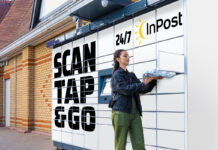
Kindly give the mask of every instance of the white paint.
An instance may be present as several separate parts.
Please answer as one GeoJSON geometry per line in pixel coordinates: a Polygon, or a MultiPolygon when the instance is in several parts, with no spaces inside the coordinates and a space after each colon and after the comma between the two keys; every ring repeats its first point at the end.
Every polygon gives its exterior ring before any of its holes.
{"type": "MultiPolygon", "coordinates": [[[[143,129],[144,137],[145,144],[150,145],[156,145],[156,131],[151,129],[143,129]]],[[[145,147],[148,148],[149,150],[153,147],[145,147]]]]}
{"type": "MultiPolygon", "coordinates": [[[[178,14],[180,11],[183,15],[183,0],[178,0],[178,1],[171,4],[165,6],[157,10],[157,19],[170,19],[175,16],[178,16],[178,14]]],[[[175,27],[172,27],[166,30],[167,29],[161,28],[157,34],[157,41],[159,41],[170,38],[176,37],[182,35],[183,35],[183,26],[179,26],[179,25],[175,27]]],[[[184,22],[184,16],[181,17],[183,24],[184,22]]]]}
{"type": "Polygon", "coordinates": [[[158,121],[157,119],[158,123],[158,128],[165,129],[173,130],[177,130],[184,131],[184,114],[182,113],[158,113],[158,119],[157,117],[158,121]]]}
{"type": "Polygon", "coordinates": [[[162,52],[166,52],[176,54],[184,54],[184,48],[183,43],[184,37],[179,37],[181,38],[177,38],[169,40],[163,42],[157,43],[157,48],[159,52],[162,51],[162,52]]]}
{"type": "Polygon", "coordinates": [[[99,139],[98,137],[99,150],[113,150],[115,149],[114,138],[114,130],[112,126],[106,125],[99,125],[99,133],[98,135],[99,139]]]}
{"type": "Polygon", "coordinates": [[[154,95],[149,95],[141,94],[140,98],[141,100],[142,110],[145,111],[155,111],[156,109],[156,96],[154,95]]]}
{"type": "Polygon", "coordinates": [[[181,112],[185,110],[184,98],[184,94],[171,94],[169,95],[158,95],[157,98],[158,99],[157,104],[158,102],[157,106],[159,111],[179,111],[181,112]]]}
{"type": "Polygon", "coordinates": [[[160,131],[162,130],[158,131],[158,145],[160,146],[167,147],[171,147],[173,150],[173,148],[175,149],[184,150],[184,133],[180,132],[164,131],[160,131]]]}
{"type": "Polygon", "coordinates": [[[132,48],[133,44],[132,45],[133,39],[132,37],[133,33],[132,29],[133,19],[131,19],[129,20],[124,22],[117,25],[115,25],[115,50],[120,49],[127,49],[132,48]],[[118,38],[119,35],[119,39],[122,37],[123,39],[126,43],[127,44],[122,44],[118,38]],[[131,37],[129,40],[129,34],[126,33],[126,31],[132,32],[131,33],[131,37]],[[116,44],[117,40],[119,41],[118,44],[120,45],[118,45],[116,44]]]}
{"type": "Polygon", "coordinates": [[[159,52],[158,67],[159,70],[171,71],[176,72],[183,73],[184,71],[184,56],[182,55],[177,55],[169,53],[161,52],[159,52]]]}
{"type": "Polygon", "coordinates": [[[99,49],[98,47],[99,56],[101,56],[109,54],[113,55],[111,54],[114,52],[113,48],[114,44],[113,37],[113,27],[109,27],[111,28],[108,28],[98,32],[98,37],[99,49]],[[106,41],[108,42],[105,42],[106,41]]]}
{"type": "Polygon", "coordinates": [[[152,112],[143,112],[142,123],[143,121],[143,127],[150,128],[155,128],[156,126],[156,113],[152,112]]]}
{"type": "Polygon", "coordinates": [[[218,116],[217,118],[218,110],[218,93],[217,95],[218,87],[217,89],[218,81],[218,71],[217,66],[218,62],[217,39],[218,32],[217,25],[218,27],[217,14],[217,9],[218,1],[208,1],[205,3],[199,3],[199,1],[195,0],[190,1],[186,0],[187,13],[187,17],[186,22],[187,22],[186,31],[187,36],[186,39],[187,44],[188,80],[188,133],[188,150],[202,150],[206,149],[211,150],[218,150],[218,141],[217,143],[218,135],[218,116]]]}
{"type": "Polygon", "coordinates": [[[155,41],[156,35],[154,34],[147,35],[145,31],[146,31],[146,23],[149,22],[150,24],[155,23],[155,11],[152,11],[147,13],[134,18],[134,47],[136,47],[148,44],[150,43],[154,43],[155,41]],[[140,34],[140,26],[142,31],[142,37],[140,34]],[[142,26],[143,21],[144,23],[142,26]]]}
{"type": "Polygon", "coordinates": [[[184,75],[178,75],[174,77],[169,79],[163,79],[158,81],[157,90],[158,93],[177,93],[184,92],[184,75]]]}
{"type": "Polygon", "coordinates": [[[134,63],[138,63],[146,61],[149,61],[157,59],[156,57],[156,53],[155,44],[151,44],[153,45],[139,47],[139,48],[134,49],[134,63]]]}

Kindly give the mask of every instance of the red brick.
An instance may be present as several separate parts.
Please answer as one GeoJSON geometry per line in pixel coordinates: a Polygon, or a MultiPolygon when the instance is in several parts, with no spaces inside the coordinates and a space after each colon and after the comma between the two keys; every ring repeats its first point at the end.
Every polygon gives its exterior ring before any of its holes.
{"type": "Polygon", "coordinates": [[[34,0],[15,0],[6,15],[2,21],[0,25],[0,49],[4,48],[5,47],[20,37],[28,32],[29,32],[29,28],[31,21],[33,6],[33,4],[34,0]]]}

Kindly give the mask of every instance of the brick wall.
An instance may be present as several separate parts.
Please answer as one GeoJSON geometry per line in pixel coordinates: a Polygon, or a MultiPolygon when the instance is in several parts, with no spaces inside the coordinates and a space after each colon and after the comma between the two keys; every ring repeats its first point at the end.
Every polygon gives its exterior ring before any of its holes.
{"type": "Polygon", "coordinates": [[[33,8],[33,4],[34,0],[15,0],[4,18],[0,24],[0,49],[4,48],[6,46],[21,36],[29,32],[29,27],[30,25],[32,12],[33,8]]]}
{"type": "MultiPolygon", "coordinates": [[[[11,89],[11,93],[14,89],[12,88],[14,85],[14,78],[13,74],[11,74],[14,70],[13,71],[14,65],[14,60],[12,59],[11,58],[8,62],[8,66],[4,66],[3,70],[2,71],[1,79],[2,87],[1,94],[0,94],[2,98],[1,101],[1,106],[2,106],[0,111],[1,111],[0,117],[1,115],[2,117],[0,124],[2,125],[5,125],[5,106],[4,108],[5,104],[5,80],[10,78],[11,83],[10,85],[11,89]]],[[[14,103],[11,102],[10,105],[11,106],[10,117],[13,117],[14,113],[14,103]]],[[[10,94],[10,99],[14,99],[14,95],[12,94],[10,94]]]]}
{"type": "Polygon", "coordinates": [[[35,114],[36,124],[35,129],[38,130],[42,130],[47,132],[51,132],[51,84],[52,60],[52,49],[48,48],[46,48],[46,43],[43,43],[35,47],[35,73],[35,114]]]}
{"type": "Polygon", "coordinates": [[[16,122],[16,127],[25,129],[26,130],[37,130],[49,133],[51,133],[51,76],[52,48],[46,48],[46,43],[43,43],[35,47],[27,47],[23,49],[21,54],[9,60],[8,66],[4,66],[0,72],[0,126],[5,124],[5,88],[4,84],[6,79],[10,78],[11,83],[10,92],[10,126],[15,126],[16,122]],[[15,58],[17,63],[16,72],[16,84],[15,81],[15,58]],[[15,101],[15,88],[16,90],[16,104],[15,101]]]}

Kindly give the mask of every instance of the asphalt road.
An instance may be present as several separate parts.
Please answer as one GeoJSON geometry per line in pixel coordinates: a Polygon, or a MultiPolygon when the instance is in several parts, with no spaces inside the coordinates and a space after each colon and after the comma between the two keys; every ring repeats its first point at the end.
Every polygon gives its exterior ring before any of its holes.
{"type": "Polygon", "coordinates": [[[33,133],[26,133],[18,132],[18,131],[3,127],[0,127],[0,150],[56,150],[56,147],[54,147],[50,136],[33,133]]]}

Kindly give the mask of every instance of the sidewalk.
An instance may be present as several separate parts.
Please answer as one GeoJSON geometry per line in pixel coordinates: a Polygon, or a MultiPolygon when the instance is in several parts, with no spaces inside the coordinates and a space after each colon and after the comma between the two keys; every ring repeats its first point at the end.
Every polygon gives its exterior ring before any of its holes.
{"type": "Polygon", "coordinates": [[[0,150],[56,150],[56,147],[54,147],[50,136],[33,133],[25,133],[19,132],[15,130],[3,127],[0,127],[0,150]]]}

